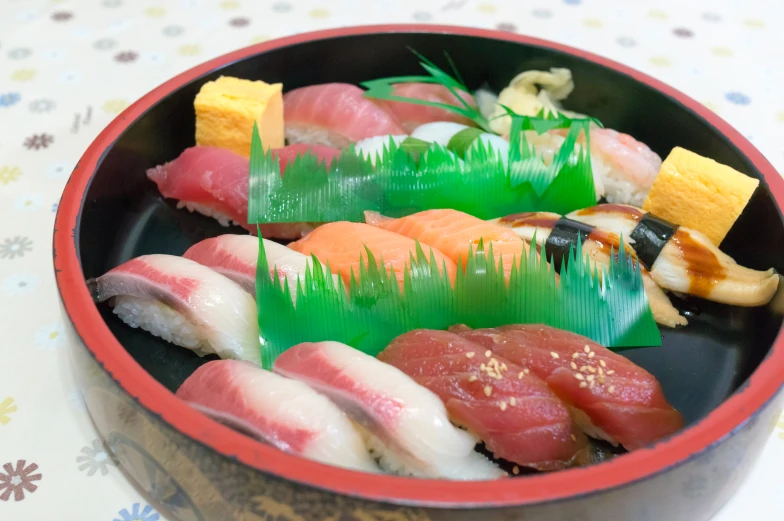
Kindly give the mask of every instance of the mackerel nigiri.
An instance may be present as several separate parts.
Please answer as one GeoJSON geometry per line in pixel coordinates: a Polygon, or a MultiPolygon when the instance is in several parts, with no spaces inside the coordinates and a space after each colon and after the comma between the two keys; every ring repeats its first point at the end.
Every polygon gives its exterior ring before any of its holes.
{"type": "Polygon", "coordinates": [[[285,136],[289,144],[302,143],[317,145],[326,145],[338,148],[346,148],[350,143],[374,136],[407,134],[392,114],[363,95],[365,91],[354,85],[343,83],[329,83],[298,88],[283,95],[284,106],[285,136]]]}
{"type": "Polygon", "coordinates": [[[377,356],[380,360],[396,367],[408,375],[415,381],[437,394],[444,402],[452,421],[478,436],[495,456],[523,466],[541,470],[554,470],[563,468],[578,459],[588,456],[587,441],[583,433],[575,428],[567,408],[541,379],[509,360],[492,354],[488,358],[485,348],[450,332],[433,330],[415,330],[397,337],[377,356]]]}
{"type": "Polygon", "coordinates": [[[475,252],[481,238],[484,242],[485,251],[489,251],[489,244],[491,242],[496,264],[501,261],[506,277],[510,276],[513,260],[518,263],[524,250],[528,252],[528,245],[511,230],[503,226],[485,221],[462,212],[450,209],[437,209],[419,212],[405,217],[394,219],[385,217],[375,212],[365,212],[366,222],[376,227],[403,235],[431,245],[439,250],[456,264],[461,259],[464,268],[468,257],[469,247],[475,252]]]}
{"type": "MultiPolygon", "coordinates": [[[[256,272],[259,250],[259,238],[247,235],[227,234],[201,241],[188,249],[182,256],[210,268],[238,283],[246,291],[255,297],[256,289],[256,272]]],[[[276,272],[281,280],[285,279],[289,287],[292,299],[296,299],[298,277],[305,277],[306,266],[312,265],[312,258],[272,241],[262,239],[270,273],[276,272]]],[[[332,275],[336,283],[338,277],[332,275]]]]}
{"type": "MultiPolygon", "coordinates": [[[[147,175],[164,197],[178,200],[177,206],[214,218],[224,226],[234,223],[256,233],[256,224],[248,224],[247,212],[248,200],[249,160],[229,150],[215,147],[198,146],[188,148],[176,159],[148,170],[147,175]]],[[[262,236],[291,239],[302,237],[315,226],[308,223],[274,223],[260,225],[262,236]]],[[[304,147],[300,145],[287,147],[271,151],[278,157],[283,170],[292,157],[308,150],[324,161],[331,161],[339,151],[325,147],[304,147]]]]}
{"type": "Polygon", "coordinates": [[[497,355],[509,359],[543,379],[558,396],[572,407],[574,419],[588,436],[606,440],[632,450],[651,444],[674,433],[683,427],[683,417],[667,402],[660,385],[654,376],[624,357],[580,335],[542,325],[514,325],[475,330],[459,324],[449,330],[480,345],[497,355]]]}
{"type": "MultiPolygon", "coordinates": [[[[576,247],[578,233],[572,229],[574,240],[567,244],[562,244],[564,239],[560,236],[557,240],[558,248],[565,251],[557,253],[558,258],[552,258],[548,247],[552,244],[551,239],[554,231],[565,222],[575,224],[573,221],[565,220],[558,214],[546,212],[530,212],[510,215],[490,221],[510,228],[519,236],[530,244],[534,239],[534,235],[539,246],[545,249],[546,256],[558,266],[563,256],[569,254],[569,245],[576,247]]],[[[646,268],[641,266],[643,284],[652,312],[657,323],[670,327],[688,324],[686,318],[680,315],[664,292],[655,282],[646,268]]],[[[594,262],[607,267],[612,262],[611,251],[618,252],[620,247],[620,236],[594,227],[581,235],[583,252],[594,262]]],[[[626,240],[624,247],[632,256],[637,257],[626,240]]],[[[588,228],[586,224],[579,225],[588,228]]]]}
{"type": "MultiPolygon", "coordinates": [[[[684,227],[677,227],[657,255],[647,261],[651,276],[658,285],[673,292],[683,293],[721,303],[739,306],[760,306],[769,303],[778,289],[780,277],[774,269],[763,271],[753,270],[739,265],[730,257],[717,248],[703,233],[684,227]]],[[[571,219],[595,226],[632,239],[634,231],[645,221],[651,218],[651,214],[636,207],[616,204],[604,204],[575,211],[566,216],[571,219]]],[[[641,259],[646,260],[642,252],[646,244],[629,241],[641,259]]],[[[642,234],[646,240],[647,234],[642,234]]]]}
{"type": "MultiPolygon", "coordinates": [[[[348,288],[353,273],[355,278],[359,278],[360,258],[364,258],[367,266],[367,249],[373,254],[377,263],[383,261],[385,267],[392,270],[402,288],[406,271],[410,265],[411,256],[416,256],[416,242],[401,235],[361,223],[339,221],[325,224],[317,228],[307,236],[300,240],[289,244],[290,249],[308,255],[314,255],[323,263],[329,265],[333,272],[339,274],[348,288]]],[[[423,242],[419,244],[429,260],[432,252],[439,270],[446,272],[450,280],[454,280],[456,267],[441,251],[423,242]]]]}
{"type": "Polygon", "coordinates": [[[216,354],[222,358],[245,360],[260,364],[260,353],[256,305],[252,297],[233,281],[214,271],[191,260],[171,255],[155,254],[137,257],[94,279],[87,280],[87,284],[95,301],[100,302],[112,299],[114,313],[132,327],[139,327],[176,345],[188,348],[200,355],[216,354]]]}
{"type": "Polygon", "coordinates": [[[196,408],[229,425],[251,433],[256,437],[282,450],[327,464],[370,472],[379,472],[378,468],[372,459],[361,436],[344,413],[328,399],[303,383],[280,376],[245,362],[230,360],[215,360],[202,365],[184,381],[175,394],[196,408]]]}
{"type": "MultiPolygon", "coordinates": [[[[447,109],[405,102],[384,100],[375,100],[377,104],[383,107],[395,117],[405,131],[410,132],[422,124],[437,121],[450,121],[468,125],[474,124],[470,119],[447,109]]],[[[394,85],[392,93],[398,96],[461,107],[465,106],[445,86],[431,83],[402,83],[394,85]]],[[[458,90],[457,91],[462,100],[470,106],[477,107],[473,96],[469,93],[458,90]]]]}
{"type": "Polygon", "coordinates": [[[382,466],[390,470],[421,477],[467,480],[486,480],[500,477],[505,474],[486,458],[474,450],[476,439],[471,435],[452,426],[447,417],[447,413],[441,400],[429,390],[419,385],[401,371],[340,342],[300,343],[282,353],[274,363],[274,372],[301,381],[317,391],[326,395],[367,431],[369,443],[380,453],[382,466]]]}

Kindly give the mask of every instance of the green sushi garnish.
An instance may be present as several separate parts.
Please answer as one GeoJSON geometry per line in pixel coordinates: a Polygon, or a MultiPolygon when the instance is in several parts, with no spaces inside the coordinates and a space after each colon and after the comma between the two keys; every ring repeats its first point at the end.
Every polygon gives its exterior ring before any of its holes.
{"type": "Polygon", "coordinates": [[[622,246],[608,269],[599,270],[584,256],[580,242],[570,253],[570,260],[557,279],[553,268],[538,253],[524,254],[514,264],[507,284],[503,268],[494,264],[491,243],[486,248],[481,240],[476,250],[469,252],[465,270],[459,262],[454,286],[450,281],[445,267],[438,267],[432,253],[429,258],[419,246],[411,258],[402,289],[392,272],[368,250],[360,259],[359,273],[353,274],[348,288],[317,261],[307,268],[305,276],[298,279],[295,305],[286,281],[270,273],[263,242],[259,237],[260,245],[256,276],[256,295],[263,367],[269,369],[283,351],[301,342],[328,340],[340,341],[375,357],[396,336],[418,328],[445,329],[456,324],[465,324],[473,328],[492,327],[510,324],[543,324],[581,334],[605,346],[616,348],[662,345],[644,290],[639,267],[622,246]]]}

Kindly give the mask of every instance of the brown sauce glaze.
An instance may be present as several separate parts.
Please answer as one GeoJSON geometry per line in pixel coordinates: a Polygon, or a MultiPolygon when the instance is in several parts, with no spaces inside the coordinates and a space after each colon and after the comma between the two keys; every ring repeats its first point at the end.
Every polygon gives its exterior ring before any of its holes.
{"type": "Polygon", "coordinates": [[[686,230],[678,229],[670,240],[679,249],[686,264],[686,269],[689,279],[689,294],[707,299],[715,285],[726,278],[726,270],[721,264],[715,254],[698,242],[686,230]]]}
{"type": "MultiPolygon", "coordinates": [[[[617,255],[620,249],[620,237],[616,234],[596,228],[588,235],[588,239],[597,244],[602,252],[609,256],[611,253],[611,249],[617,255]]],[[[635,251],[626,242],[624,246],[626,253],[632,257],[637,262],[637,256],[635,251]]],[[[639,265],[643,273],[647,273],[645,267],[640,264],[639,265]]]]}
{"type": "Polygon", "coordinates": [[[576,211],[576,215],[594,215],[602,213],[610,214],[613,213],[622,214],[632,218],[636,221],[640,220],[644,214],[644,212],[637,208],[629,206],[616,204],[602,204],[576,211]]]}
{"type": "Polygon", "coordinates": [[[502,223],[506,226],[513,228],[525,226],[533,226],[545,228],[550,228],[554,227],[559,218],[541,216],[539,212],[523,212],[525,213],[512,214],[499,219],[499,223],[502,223]]]}

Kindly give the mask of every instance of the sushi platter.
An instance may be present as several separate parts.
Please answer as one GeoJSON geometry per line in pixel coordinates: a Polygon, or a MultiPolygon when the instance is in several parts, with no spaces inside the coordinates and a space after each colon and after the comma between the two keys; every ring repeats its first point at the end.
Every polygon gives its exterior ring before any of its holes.
{"type": "Polygon", "coordinates": [[[198,519],[269,519],[326,520],[296,506],[310,500],[344,520],[578,519],[708,519],[738,484],[737,476],[755,460],[747,441],[766,435],[783,380],[784,348],[776,343],[784,309],[779,270],[784,269],[784,182],[758,152],[729,126],[672,88],[607,60],[552,43],[472,29],[389,26],[328,31],[271,42],[228,55],[185,73],[147,95],[108,128],[85,155],[68,185],[57,219],[55,264],[64,305],[79,339],[84,393],[101,397],[110,388],[124,405],[107,408],[104,397],[86,401],[104,437],[130,437],[197,503],[198,519]],[[292,73],[285,64],[320,61],[330,67],[292,73]],[[769,249],[758,248],[752,231],[763,223],[770,236],[769,249]],[[364,45],[373,45],[386,59],[359,57],[364,45]],[[220,482],[234,478],[243,482],[230,494],[220,482]],[[211,493],[187,488],[199,476],[211,493]],[[165,457],[161,447],[172,443],[179,449],[165,457]]]}

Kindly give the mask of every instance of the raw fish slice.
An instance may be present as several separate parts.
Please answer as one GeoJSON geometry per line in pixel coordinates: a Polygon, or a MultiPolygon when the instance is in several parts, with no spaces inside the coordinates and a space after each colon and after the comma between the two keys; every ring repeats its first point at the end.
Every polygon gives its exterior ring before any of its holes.
{"type": "Polygon", "coordinates": [[[501,260],[507,280],[510,275],[513,262],[519,263],[523,250],[528,251],[528,245],[511,230],[503,226],[482,220],[465,213],[450,209],[438,209],[419,212],[408,216],[396,219],[387,218],[375,212],[365,212],[365,217],[368,224],[426,243],[442,252],[456,264],[461,259],[464,268],[470,248],[475,252],[480,239],[484,240],[485,251],[489,251],[489,244],[491,242],[496,264],[501,260]]]}
{"type": "MultiPolygon", "coordinates": [[[[441,108],[398,101],[376,100],[377,104],[383,107],[397,119],[407,133],[412,131],[422,124],[437,121],[449,121],[474,126],[473,122],[468,118],[451,111],[441,108]]],[[[443,85],[428,83],[402,83],[393,85],[393,94],[398,96],[417,99],[463,107],[462,103],[443,85]]],[[[459,96],[471,106],[476,107],[476,103],[472,95],[458,90],[459,96]]]]}
{"type": "Polygon", "coordinates": [[[301,382],[282,377],[246,362],[230,360],[217,360],[201,365],[180,387],[175,395],[206,413],[232,426],[237,426],[279,449],[327,464],[370,472],[378,472],[378,468],[372,459],[360,434],[341,410],[328,399],[301,382]]]}
{"type": "Polygon", "coordinates": [[[439,396],[446,405],[451,420],[478,436],[495,456],[536,470],[556,470],[567,466],[576,459],[588,456],[587,441],[581,431],[575,429],[567,407],[541,379],[505,358],[492,355],[487,357],[485,348],[448,331],[426,330],[415,330],[397,337],[377,356],[380,360],[396,367],[439,396]]]}
{"type": "MultiPolygon", "coordinates": [[[[154,182],[164,197],[178,200],[177,208],[183,207],[216,219],[224,226],[229,226],[232,222],[256,233],[256,224],[248,224],[247,214],[248,200],[249,160],[228,150],[215,147],[196,147],[187,148],[177,159],[147,170],[147,177],[154,182]]],[[[270,237],[292,239],[302,237],[313,229],[314,225],[307,223],[275,223],[260,225],[261,232],[264,237],[270,237]]],[[[302,153],[302,148],[285,147],[272,152],[279,155],[282,165],[286,164],[294,153],[302,153]]],[[[327,147],[313,147],[312,151],[325,160],[330,160],[338,151],[331,152],[327,147]]]]}
{"type": "Polygon", "coordinates": [[[407,135],[383,135],[363,139],[356,143],[355,150],[357,154],[366,157],[374,166],[376,161],[384,152],[389,150],[390,141],[394,142],[398,147],[406,139],[407,135]]]}
{"type": "MultiPolygon", "coordinates": [[[[411,255],[416,256],[416,242],[401,235],[361,223],[340,221],[322,225],[304,238],[290,244],[290,248],[306,255],[315,255],[323,264],[328,264],[333,272],[341,276],[347,287],[350,283],[352,271],[358,280],[360,257],[364,258],[367,266],[367,255],[366,248],[370,250],[379,264],[382,259],[387,269],[391,269],[402,288],[405,274],[410,265],[411,255]]],[[[453,262],[437,249],[421,241],[420,246],[429,260],[432,252],[438,266],[442,273],[445,268],[450,280],[454,280],[456,267],[453,262]]]]}
{"type": "Polygon", "coordinates": [[[445,408],[439,397],[415,382],[399,370],[353,348],[337,342],[300,343],[279,356],[274,365],[274,371],[282,375],[299,380],[327,396],[367,431],[372,444],[381,452],[382,465],[391,470],[420,477],[466,480],[496,479],[505,474],[488,460],[474,450],[476,441],[473,436],[452,426],[448,419],[445,408]]]}
{"type": "MultiPolygon", "coordinates": [[[[658,257],[650,268],[651,277],[659,286],[674,292],[692,295],[721,303],[740,306],[760,306],[769,303],[778,289],[780,277],[774,269],[763,271],[753,270],[739,265],[730,257],[717,248],[711,241],[700,232],[680,226],[662,249],[658,257]]],[[[636,207],[616,204],[604,204],[572,212],[566,217],[598,227],[628,238],[646,212],[636,207]]]]}
{"type": "Polygon", "coordinates": [[[111,270],[102,276],[86,281],[95,301],[100,302],[113,298],[114,312],[131,327],[139,327],[167,341],[192,350],[201,356],[214,353],[223,358],[246,360],[261,364],[256,306],[252,297],[233,281],[214,271],[191,260],[171,255],[154,254],[137,257],[111,270]]]}
{"type": "MultiPolygon", "coordinates": [[[[185,252],[182,256],[210,268],[238,283],[246,291],[255,297],[256,291],[256,271],[259,249],[258,238],[245,235],[226,234],[217,237],[206,239],[194,245],[185,252]]],[[[285,279],[290,289],[292,300],[296,300],[298,276],[304,278],[307,264],[312,266],[312,258],[272,241],[262,238],[270,272],[277,272],[281,280],[285,279]]],[[[333,275],[336,283],[338,278],[333,275]]]]}
{"type": "Polygon", "coordinates": [[[449,328],[454,332],[526,368],[544,380],[557,395],[573,408],[575,421],[590,436],[624,446],[628,450],[637,449],[667,437],[683,427],[683,418],[667,401],[655,377],[626,358],[580,335],[542,325],[516,325],[474,330],[462,325],[449,328]]]}
{"type": "Polygon", "coordinates": [[[285,136],[289,144],[302,143],[314,145],[325,145],[337,148],[345,148],[350,144],[372,136],[408,134],[390,113],[363,95],[364,91],[357,86],[344,83],[328,83],[294,89],[283,96],[284,104],[285,136]]]}
{"type": "MultiPolygon", "coordinates": [[[[530,244],[534,239],[534,234],[539,247],[544,247],[553,229],[561,218],[558,214],[546,212],[532,212],[511,215],[490,221],[511,228],[517,235],[530,244]]],[[[656,284],[648,270],[641,266],[641,273],[644,287],[652,312],[657,323],[670,327],[688,324],[686,318],[680,315],[671,302],[664,291],[656,284]]],[[[620,247],[620,236],[597,228],[594,228],[582,243],[583,252],[594,262],[609,268],[612,261],[611,256],[611,250],[617,253],[620,247]]],[[[624,248],[634,257],[637,256],[628,244],[628,238],[624,248]]]]}

